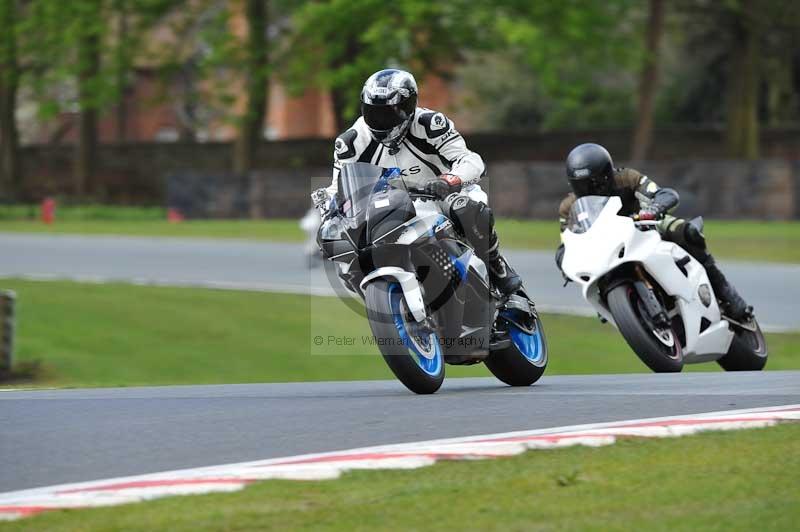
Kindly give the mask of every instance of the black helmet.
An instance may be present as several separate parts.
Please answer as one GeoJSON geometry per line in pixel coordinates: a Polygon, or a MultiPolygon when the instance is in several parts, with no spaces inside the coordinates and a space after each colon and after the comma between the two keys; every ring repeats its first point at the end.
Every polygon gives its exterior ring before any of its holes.
{"type": "Polygon", "coordinates": [[[614,167],[612,159],[609,153],[603,146],[592,143],[587,143],[576,146],[569,154],[566,161],[566,169],[568,181],[577,197],[595,194],[611,194],[614,172],[614,167]]]}
{"type": "Polygon", "coordinates": [[[406,71],[395,69],[385,69],[375,73],[369,77],[365,83],[361,93],[361,113],[374,139],[389,147],[396,148],[405,135],[413,119],[417,104],[418,89],[414,77],[406,71]]]}

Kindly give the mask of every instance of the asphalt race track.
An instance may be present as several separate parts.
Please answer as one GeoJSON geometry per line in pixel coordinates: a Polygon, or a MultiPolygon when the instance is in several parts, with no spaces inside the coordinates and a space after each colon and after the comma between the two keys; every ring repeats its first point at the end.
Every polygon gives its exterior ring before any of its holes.
{"type": "Polygon", "coordinates": [[[589,423],[800,403],[800,371],[753,373],[701,373],[586,376],[546,376],[532,388],[510,388],[493,379],[450,379],[435,396],[414,396],[396,381],[198,386],[0,392],[0,492],[63,483],[334,450],[373,445],[589,423]]]}
{"type": "MultiPolygon", "coordinates": [[[[207,286],[253,290],[279,291],[331,295],[330,283],[321,269],[308,270],[301,244],[226,240],[120,237],[28,235],[0,233],[0,277],[24,276],[42,278],[64,278],[99,281],[112,280],[153,284],[207,286]]],[[[800,299],[800,266],[792,265],[724,262],[724,270],[746,299],[755,306],[761,325],[767,330],[800,330],[800,314],[797,303],[800,299]]],[[[594,315],[574,285],[562,287],[563,281],[555,266],[552,252],[518,251],[508,252],[509,259],[523,277],[529,292],[541,310],[594,315]]]]}

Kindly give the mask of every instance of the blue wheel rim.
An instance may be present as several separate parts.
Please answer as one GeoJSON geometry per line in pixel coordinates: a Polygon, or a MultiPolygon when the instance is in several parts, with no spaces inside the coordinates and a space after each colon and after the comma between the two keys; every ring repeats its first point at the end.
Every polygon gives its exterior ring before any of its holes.
{"type": "Polygon", "coordinates": [[[509,330],[512,342],[518,351],[530,362],[537,367],[541,367],[546,361],[546,351],[543,338],[540,332],[540,325],[537,319],[536,328],[531,334],[523,331],[513,324],[509,324],[509,330]]]}
{"type": "Polygon", "coordinates": [[[402,290],[398,283],[391,283],[389,287],[388,295],[394,323],[403,344],[420,369],[430,376],[438,376],[443,368],[443,359],[437,333],[413,329],[420,326],[416,323],[406,323],[401,307],[402,290]],[[426,357],[420,349],[419,343],[428,351],[432,348],[433,354],[431,358],[426,357]]]}

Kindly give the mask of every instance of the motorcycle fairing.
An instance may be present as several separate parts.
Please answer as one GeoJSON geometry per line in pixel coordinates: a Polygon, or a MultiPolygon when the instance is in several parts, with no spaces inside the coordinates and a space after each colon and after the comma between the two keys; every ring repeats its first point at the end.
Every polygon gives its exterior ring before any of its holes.
{"type": "Polygon", "coordinates": [[[640,264],[668,295],[674,296],[685,329],[684,363],[694,363],[715,360],[727,352],[733,337],[727,321],[721,319],[721,313],[706,273],[702,265],[676,244],[662,240],[657,231],[640,231],[631,218],[617,215],[622,206],[620,197],[612,196],[591,226],[581,234],[565,230],[562,234],[565,250],[562,268],[566,275],[581,286],[583,295],[604,319],[614,323],[600,290],[599,282],[615,270],[630,264],[640,264]],[[700,295],[701,288],[709,290],[711,295],[709,305],[704,304],[700,295]]]}

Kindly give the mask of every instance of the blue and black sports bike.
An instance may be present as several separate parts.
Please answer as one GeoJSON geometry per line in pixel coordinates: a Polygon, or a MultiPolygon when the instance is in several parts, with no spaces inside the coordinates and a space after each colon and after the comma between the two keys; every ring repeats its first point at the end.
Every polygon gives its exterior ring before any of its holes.
{"type": "Polygon", "coordinates": [[[364,163],[343,164],[338,183],[338,192],[324,216],[317,238],[324,257],[338,265],[338,274],[347,288],[362,297],[375,340],[388,366],[406,387],[418,394],[432,394],[440,388],[445,375],[445,364],[466,365],[483,362],[498,379],[512,386],[528,386],[537,381],[545,370],[548,359],[547,345],[541,321],[531,300],[523,289],[510,296],[503,296],[491,286],[486,266],[475,254],[449,216],[449,203],[424,194],[424,183],[415,183],[395,168],[387,169],[364,163]]]}

